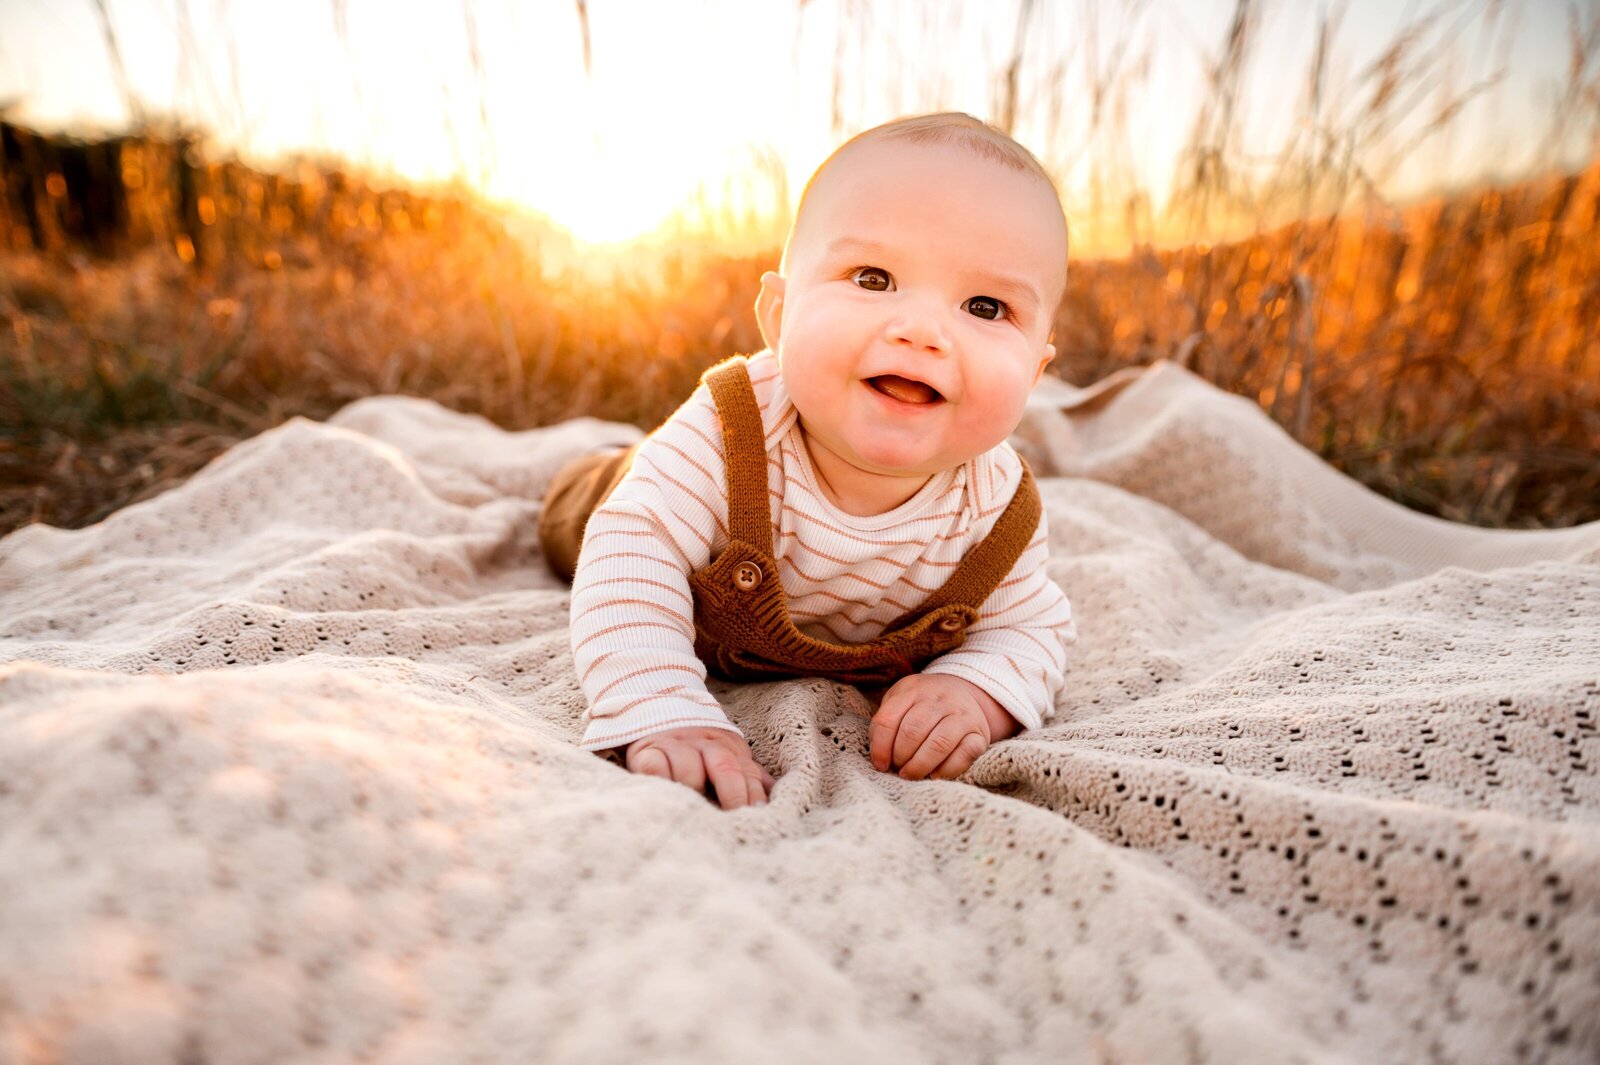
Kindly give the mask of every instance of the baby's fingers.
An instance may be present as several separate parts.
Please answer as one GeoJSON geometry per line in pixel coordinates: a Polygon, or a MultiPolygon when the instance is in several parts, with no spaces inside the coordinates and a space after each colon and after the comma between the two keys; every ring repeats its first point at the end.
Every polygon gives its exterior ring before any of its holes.
{"type": "Polygon", "coordinates": [[[701,752],[693,746],[685,744],[670,744],[665,748],[672,770],[671,775],[673,779],[695,791],[703,793],[707,782],[707,776],[701,752]]]}
{"type": "Polygon", "coordinates": [[[981,736],[974,731],[966,735],[953,753],[937,768],[929,775],[934,779],[954,780],[960,777],[983,754],[987,747],[981,736]]]}
{"type": "Polygon", "coordinates": [[[650,745],[631,751],[627,759],[627,768],[632,772],[655,776],[681,783],[698,792],[703,792],[706,785],[706,776],[700,753],[695,747],[674,743],[662,745],[650,745]]]}
{"type": "Polygon", "coordinates": [[[764,800],[764,795],[753,777],[747,776],[740,758],[730,751],[720,748],[706,753],[705,764],[720,806],[725,810],[735,809],[764,800]]]}
{"type": "Polygon", "coordinates": [[[942,719],[901,769],[900,775],[903,779],[920,780],[951,759],[957,759],[962,752],[970,751],[975,741],[976,750],[955,775],[959,775],[985,748],[984,740],[971,723],[959,715],[953,714],[942,719]]]}
{"type": "Polygon", "coordinates": [[[915,704],[909,699],[895,697],[897,689],[891,689],[884,697],[883,701],[872,720],[869,733],[869,747],[872,764],[878,771],[889,771],[895,763],[897,747],[909,737],[901,734],[902,722],[915,704]]]}
{"type": "Polygon", "coordinates": [[[665,753],[658,748],[649,747],[630,752],[631,756],[627,760],[626,767],[629,771],[646,775],[651,775],[671,780],[672,774],[670,763],[665,753]]]}

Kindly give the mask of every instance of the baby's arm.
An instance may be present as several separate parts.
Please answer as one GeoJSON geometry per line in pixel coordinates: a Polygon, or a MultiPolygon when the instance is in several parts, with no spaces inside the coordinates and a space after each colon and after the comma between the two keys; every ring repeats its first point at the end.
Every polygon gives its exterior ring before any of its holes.
{"type": "Polygon", "coordinates": [[[605,503],[590,517],[574,580],[571,604],[571,636],[575,668],[587,701],[587,726],[580,747],[593,751],[625,748],[624,764],[632,771],[668,777],[700,790],[711,781],[724,808],[765,800],[764,787],[772,779],[754,760],[738,731],[705,687],[705,667],[694,651],[693,601],[687,575],[706,563],[725,523],[725,492],[716,413],[704,388],[637,451],[632,469],[605,503]]]}
{"type": "MultiPolygon", "coordinates": [[[[649,484],[631,485],[625,479],[611,498],[590,517],[573,584],[570,619],[574,664],[587,701],[587,727],[580,746],[593,752],[622,746],[669,727],[704,727],[737,731],[705,686],[705,667],[694,652],[693,601],[686,575],[697,566],[691,545],[683,545],[680,510],[649,484]]],[[[648,480],[654,472],[642,448],[632,472],[648,480]]]]}
{"type": "Polygon", "coordinates": [[[1048,577],[1048,532],[1046,515],[1041,513],[1035,534],[1011,570],[980,607],[980,620],[969,629],[963,645],[931,662],[923,673],[959,677],[981,688],[1023,728],[1038,728],[1053,709],[1055,696],[1063,684],[1067,645],[1076,641],[1071,606],[1064,592],[1048,577]]]}
{"type": "Polygon", "coordinates": [[[1066,645],[1076,639],[1069,600],[1046,573],[1048,532],[1043,513],[1034,536],[1010,572],[982,605],[979,622],[969,629],[963,645],[931,662],[921,673],[902,679],[886,692],[870,730],[873,764],[881,770],[896,769],[909,780],[930,776],[954,780],[993,742],[1027,728],[1039,728],[1064,680],[1066,645]]]}

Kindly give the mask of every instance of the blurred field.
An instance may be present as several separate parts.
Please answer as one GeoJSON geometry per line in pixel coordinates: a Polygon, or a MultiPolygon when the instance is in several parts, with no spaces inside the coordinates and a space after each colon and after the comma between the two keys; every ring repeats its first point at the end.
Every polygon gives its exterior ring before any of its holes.
{"type": "MultiPolygon", "coordinates": [[[[195,160],[182,142],[128,139],[92,150],[10,128],[0,246],[0,534],[32,521],[77,528],[176,484],[233,443],[297,415],[322,419],[358,396],[396,392],[427,397],[518,430],[582,414],[652,426],[690,393],[702,369],[726,355],[760,348],[751,310],[761,269],[776,265],[778,252],[733,259],[692,248],[628,266],[603,284],[533,237],[460,197],[380,190],[327,167],[274,176],[195,160]]],[[[1255,399],[1308,448],[1381,493],[1423,512],[1488,526],[1548,527],[1600,520],[1600,166],[1385,212],[1298,223],[1240,243],[1075,262],[1056,326],[1059,374],[1082,384],[1122,366],[1173,358],[1226,389],[1255,399]]]]}

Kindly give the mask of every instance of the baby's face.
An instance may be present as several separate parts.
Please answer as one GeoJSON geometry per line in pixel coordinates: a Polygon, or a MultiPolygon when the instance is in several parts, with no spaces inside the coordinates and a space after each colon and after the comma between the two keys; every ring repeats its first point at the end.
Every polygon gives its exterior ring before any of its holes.
{"type": "Polygon", "coordinates": [[[1018,426],[1027,396],[1054,352],[1047,341],[1066,266],[1066,228],[1053,192],[1037,175],[1018,172],[957,147],[888,140],[862,144],[837,158],[813,188],[791,243],[786,275],[766,274],[758,313],[809,441],[864,472],[913,477],[953,468],[1001,443],[1018,426]]]}

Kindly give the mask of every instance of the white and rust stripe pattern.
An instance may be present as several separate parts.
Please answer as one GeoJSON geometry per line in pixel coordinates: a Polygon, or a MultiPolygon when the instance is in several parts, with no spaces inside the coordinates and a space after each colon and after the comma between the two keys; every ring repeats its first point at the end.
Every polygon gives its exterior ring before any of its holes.
{"type": "MultiPolygon", "coordinates": [[[[601,751],[671,727],[708,726],[737,731],[704,686],[705,667],[694,652],[689,573],[709,563],[728,542],[725,474],[720,423],[708,388],[702,385],[639,449],[632,470],[590,520],[572,591],[572,642],[575,664],[589,706],[582,748],[601,751]]],[[[871,516],[846,515],[823,496],[773,355],[762,351],[747,365],[766,430],[773,547],[792,616],[803,632],[835,643],[869,641],[949,578],[965,553],[988,533],[1021,481],[1021,462],[1008,444],[933,478],[911,499],[888,513],[871,516]]],[[[1066,644],[1075,638],[1069,601],[1046,573],[1047,533],[1043,515],[1034,537],[1011,572],[989,597],[962,647],[935,660],[924,672],[957,675],[982,687],[1028,729],[1040,726],[1062,684],[1066,644]]]]}

